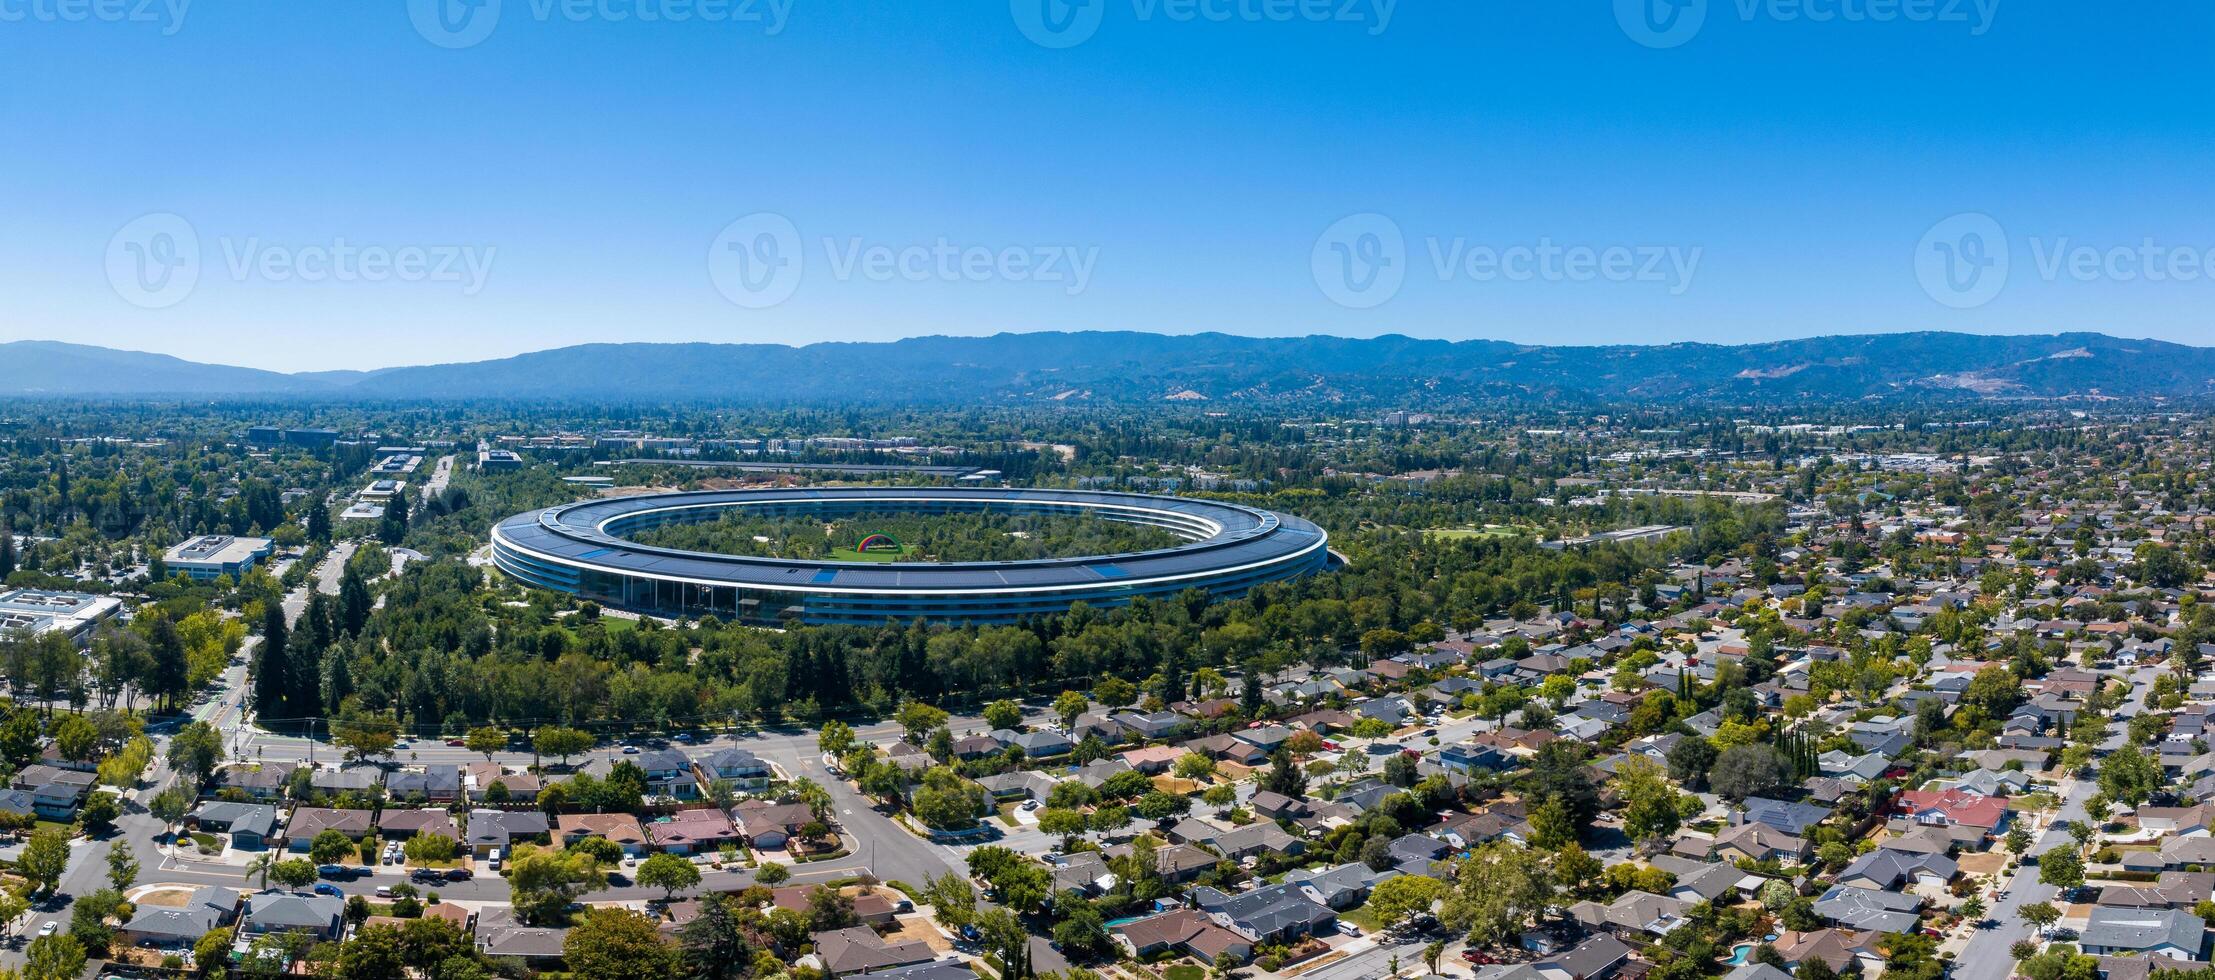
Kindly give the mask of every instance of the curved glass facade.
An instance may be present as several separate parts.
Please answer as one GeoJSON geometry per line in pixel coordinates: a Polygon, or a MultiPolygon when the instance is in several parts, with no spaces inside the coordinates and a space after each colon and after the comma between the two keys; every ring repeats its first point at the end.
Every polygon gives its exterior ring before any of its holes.
{"type": "Polygon", "coordinates": [[[1075,601],[1111,608],[1139,596],[1166,597],[1196,587],[1218,598],[1239,597],[1258,584],[1320,572],[1329,560],[1326,534],[1312,523],[1286,515],[1213,501],[1119,493],[967,488],[817,488],[672,494],[584,502],[513,517],[492,529],[493,563],[505,574],[526,584],[591,599],[608,606],[664,616],[705,616],[750,623],[879,624],[887,620],[993,624],[1067,610],[1075,601]],[[869,563],[758,558],[681,551],[636,544],[623,536],[670,523],[707,521],[739,508],[766,515],[831,517],[860,512],[942,513],[975,512],[1078,514],[1163,527],[1187,540],[1178,547],[1126,554],[989,563],[869,563]]]}

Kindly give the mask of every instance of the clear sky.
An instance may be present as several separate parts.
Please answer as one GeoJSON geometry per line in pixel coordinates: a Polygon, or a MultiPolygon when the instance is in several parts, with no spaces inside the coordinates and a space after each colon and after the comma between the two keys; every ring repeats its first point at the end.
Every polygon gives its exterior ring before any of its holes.
{"type": "Polygon", "coordinates": [[[573,0],[156,0],[0,0],[0,340],[54,338],[294,371],[475,359],[596,340],[805,342],[1060,329],[1493,338],[1532,343],[1747,342],[1820,334],[1923,329],[2018,333],[2084,329],[2215,345],[2215,214],[2214,5],[2014,0],[1378,0],[573,0]]]}

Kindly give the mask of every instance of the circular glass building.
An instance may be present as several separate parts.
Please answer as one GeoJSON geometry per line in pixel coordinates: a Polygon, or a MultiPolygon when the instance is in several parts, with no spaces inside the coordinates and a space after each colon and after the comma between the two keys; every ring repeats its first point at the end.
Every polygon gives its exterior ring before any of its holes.
{"type": "Polygon", "coordinates": [[[1258,584],[1295,578],[1322,569],[1329,560],[1326,532],[1301,518],[1222,502],[1125,493],[1023,489],[846,487],[694,492],[593,500],[522,514],[499,523],[491,532],[494,562],[502,572],[526,584],[630,610],[662,616],[714,616],[747,623],[878,624],[887,620],[990,624],[1067,610],[1073,602],[1116,607],[1137,596],[1168,596],[1194,588],[1218,598],[1239,597],[1258,584]],[[656,547],[629,540],[628,535],[669,524],[712,521],[741,508],[753,516],[834,519],[856,515],[978,513],[1080,516],[1160,527],[1185,540],[1174,547],[1121,554],[992,562],[835,561],[738,556],[656,547]]]}

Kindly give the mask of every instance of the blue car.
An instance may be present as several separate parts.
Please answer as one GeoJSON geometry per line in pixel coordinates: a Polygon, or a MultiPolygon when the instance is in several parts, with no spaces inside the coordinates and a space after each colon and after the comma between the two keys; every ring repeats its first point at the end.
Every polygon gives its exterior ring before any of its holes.
{"type": "Polygon", "coordinates": [[[325,895],[335,897],[343,897],[342,891],[334,885],[327,883],[318,883],[313,886],[313,893],[320,895],[325,895]]]}

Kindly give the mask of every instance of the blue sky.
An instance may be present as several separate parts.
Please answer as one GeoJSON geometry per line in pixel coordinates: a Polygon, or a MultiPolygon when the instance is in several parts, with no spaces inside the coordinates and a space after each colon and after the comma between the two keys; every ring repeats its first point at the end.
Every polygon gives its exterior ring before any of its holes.
{"type": "Polygon", "coordinates": [[[2213,130],[2204,76],[2215,46],[2215,9],[2204,4],[1909,0],[1707,0],[1687,37],[1644,34],[1640,0],[1306,0],[1087,0],[1075,34],[1041,34],[1046,0],[828,3],[817,0],[508,0],[439,22],[432,1],[131,0],[116,19],[85,11],[89,0],[0,0],[0,117],[13,151],[0,157],[0,339],[56,338],[294,371],[472,359],[597,340],[803,342],[1066,328],[1491,338],[1534,343],[1737,342],[1914,328],[2016,333],[2085,329],[2210,344],[2213,130]],[[2008,257],[2006,279],[1933,279],[1934,261],[1982,262],[2008,257]],[[1398,275],[1344,277],[1380,256],[1398,275]]]}

